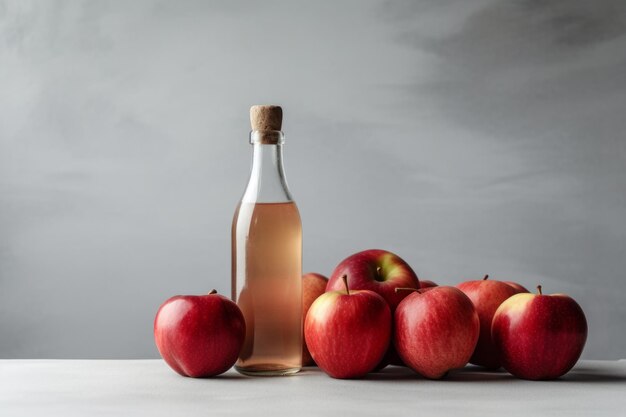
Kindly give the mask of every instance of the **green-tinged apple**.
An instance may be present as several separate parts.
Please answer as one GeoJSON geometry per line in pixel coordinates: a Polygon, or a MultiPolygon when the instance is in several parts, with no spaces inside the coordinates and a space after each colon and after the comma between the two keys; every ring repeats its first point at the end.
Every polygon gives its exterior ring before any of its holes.
{"type": "Polygon", "coordinates": [[[502,365],[505,369],[516,377],[532,380],[544,380],[557,378],[565,374],[575,365],[583,350],[587,336],[587,323],[583,310],[575,300],[564,294],[543,295],[538,285],[538,294],[522,293],[512,296],[500,305],[494,316],[492,326],[492,335],[493,341],[499,352],[502,365]]]}
{"type": "MultiPolygon", "coordinates": [[[[343,289],[342,277],[346,274],[350,290],[371,290],[382,296],[390,305],[392,317],[396,307],[408,293],[404,292],[395,293],[395,288],[405,287],[410,288],[420,288],[420,281],[411,267],[399,256],[389,251],[377,249],[369,249],[352,255],[340,262],[333,272],[326,287],[326,291],[343,289]]],[[[404,365],[391,344],[389,350],[380,363],[376,366],[376,370],[382,369],[389,364],[404,365]]]]}
{"type": "Polygon", "coordinates": [[[498,369],[501,365],[498,352],[491,339],[491,324],[495,313],[500,304],[510,297],[520,292],[513,287],[501,281],[491,280],[486,276],[481,280],[469,281],[461,283],[455,286],[466,294],[475,306],[480,322],[480,335],[474,352],[469,362],[473,364],[485,367],[489,369],[498,369]]]}
{"type": "Polygon", "coordinates": [[[367,290],[348,290],[347,277],[343,277],[344,290],[328,291],[316,299],[311,306],[305,320],[304,333],[308,348],[316,364],[325,372],[333,378],[359,378],[373,370],[383,357],[390,343],[392,319],[390,308],[385,300],[375,292],[367,290]]]}
{"type": "Polygon", "coordinates": [[[354,254],[340,262],[333,272],[326,287],[326,291],[342,290],[344,285],[342,279],[343,275],[347,276],[348,285],[350,290],[371,290],[381,295],[388,303],[393,312],[402,299],[408,295],[406,292],[395,293],[395,288],[404,287],[419,288],[419,280],[412,268],[400,257],[388,251],[376,249],[371,249],[354,254]]]}
{"type": "MultiPolygon", "coordinates": [[[[324,293],[328,280],[328,278],[321,274],[317,273],[305,273],[302,278],[302,289],[303,293],[302,302],[302,310],[303,324],[307,313],[311,305],[318,297],[324,293]]],[[[314,366],[315,363],[309,352],[305,341],[304,340],[302,351],[302,366],[314,366]]]]}
{"type": "Polygon", "coordinates": [[[393,341],[396,350],[405,364],[422,376],[432,379],[442,378],[448,371],[465,366],[473,352],[479,336],[480,328],[479,317],[471,300],[458,288],[447,286],[438,286],[423,290],[407,290],[414,291],[399,304],[395,312],[395,325],[393,341]]]}
{"type": "Polygon", "coordinates": [[[218,375],[226,371],[234,364],[243,345],[245,333],[245,323],[243,315],[235,303],[213,290],[208,295],[188,295],[171,297],[160,306],[154,321],[154,337],[159,353],[170,367],[183,376],[196,377],[206,377],[218,375]]]}

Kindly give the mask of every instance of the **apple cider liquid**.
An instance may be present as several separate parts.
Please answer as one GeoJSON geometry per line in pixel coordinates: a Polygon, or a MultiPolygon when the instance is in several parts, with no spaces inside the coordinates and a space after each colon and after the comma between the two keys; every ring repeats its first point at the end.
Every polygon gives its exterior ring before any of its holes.
{"type": "Polygon", "coordinates": [[[252,129],[250,141],[254,147],[252,171],[248,185],[234,216],[232,226],[232,297],[243,313],[246,324],[246,337],[235,368],[241,373],[249,375],[284,375],[296,373],[301,369],[302,335],[301,305],[302,301],[302,231],[299,211],[287,187],[282,161],[282,147],[284,137],[281,131],[282,109],[274,106],[255,106],[251,109],[252,129]]]}

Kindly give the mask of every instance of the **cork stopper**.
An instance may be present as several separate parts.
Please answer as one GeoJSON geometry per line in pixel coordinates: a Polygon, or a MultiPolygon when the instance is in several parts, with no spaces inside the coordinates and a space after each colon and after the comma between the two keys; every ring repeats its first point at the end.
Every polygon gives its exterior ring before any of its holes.
{"type": "Polygon", "coordinates": [[[281,131],[283,114],[281,106],[271,105],[255,105],[250,108],[250,113],[251,127],[253,131],[281,131]]]}

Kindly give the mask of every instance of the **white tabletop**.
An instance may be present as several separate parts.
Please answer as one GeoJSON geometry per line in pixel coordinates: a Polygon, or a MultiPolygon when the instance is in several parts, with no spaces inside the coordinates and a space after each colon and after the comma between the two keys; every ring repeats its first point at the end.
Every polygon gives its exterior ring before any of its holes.
{"type": "Polygon", "coordinates": [[[471,366],[455,372],[443,381],[424,380],[406,368],[389,367],[362,380],[334,380],[314,368],[307,368],[298,375],[289,377],[255,378],[241,376],[233,370],[213,379],[190,379],[175,374],[162,360],[0,360],[0,417],[34,416],[95,416],[118,415],[173,416],[241,415],[280,416],[326,415],[357,416],[373,415],[378,416],[476,415],[485,416],[571,415],[626,416],[626,361],[582,361],[569,374],[557,381],[539,382],[518,380],[503,372],[489,374],[471,366]]]}

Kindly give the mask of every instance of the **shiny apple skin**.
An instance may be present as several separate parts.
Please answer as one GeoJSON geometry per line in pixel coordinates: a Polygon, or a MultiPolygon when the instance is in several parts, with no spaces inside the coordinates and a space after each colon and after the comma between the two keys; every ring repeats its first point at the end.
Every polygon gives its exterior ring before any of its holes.
{"type": "Polygon", "coordinates": [[[160,306],[154,321],[154,337],[159,352],[167,364],[181,375],[195,378],[219,375],[232,367],[235,362],[242,347],[245,335],[245,321],[243,315],[237,305],[229,299],[219,294],[209,294],[205,295],[182,295],[171,297],[160,306]]]}
{"type": "Polygon", "coordinates": [[[395,292],[395,288],[401,287],[414,288],[419,288],[419,279],[411,267],[400,257],[386,250],[370,249],[352,255],[340,262],[333,272],[326,287],[326,291],[343,290],[342,276],[346,274],[350,290],[371,290],[381,295],[388,303],[393,312],[402,299],[407,296],[407,292],[395,292]],[[380,266],[381,273],[376,272],[380,266]]]}
{"type": "Polygon", "coordinates": [[[446,286],[437,286],[423,292],[415,292],[405,298],[398,306],[395,313],[394,345],[403,362],[416,372],[430,379],[441,379],[449,370],[465,367],[474,350],[480,333],[480,324],[478,315],[471,300],[458,288],[446,286]]]}
{"type": "Polygon", "coordinates": [[[492,326],[492,338],[499,351],[502,365],[508,372],[520,378],[532,380],[544,380],[555,379],[567,373],[577,362],[584,348],[588,331],[586,317],[580,305],[572,298],[564,294],[543,295],[520,293],[506,300],[495,313],[492,326]]]}
{"type": "Polygon", "coordinates": [[[456,286],[468,296],[474,305],[478,314],[480,321],[480,335],[474,353],[468,362],[493,370],[498,369],[501,365],[498,352],[491,339],[491,324],[495,313],[500,304],[510,297],[518,293],[518,290],[507,284],[501,281],[491,280],[476,280],[461,283],[456,286]]]}
{"type": "MultiPolygon", "coordinates": [[[[340,262],[333,272],[326,287],[326,291],[343,290],[343,275],[347,276],[349,288],[356,290],[371,290],[382,296],[390,305],[392,317],[397,305],[410,293],[405,291],[395,293],[395,288],[403,287],[410,288],[420,288],[420,281],[411,267],[399,256],[387,250],[375,249],[369,249],[354,254],[340,262]],[[376,271],[380,266],[381,274],[376,271]]],[[[375,369],[380,370],[391,364],[400,366],[404,365],[395,351],[391,343],[389,350],[375,369]]]]}
{"type": "Polygon", "coordinates": [[[390,343],[392,319],[390,308],[385,300],[375,292],[367,290],[350,290],[349,295],[344,291],[329,291],[317,298],[310,308],[305,321],[304,332],[307,345],[316,364],[331,377],[341,379],[360,378],[373,370],[383,357],[390,343]]]}

